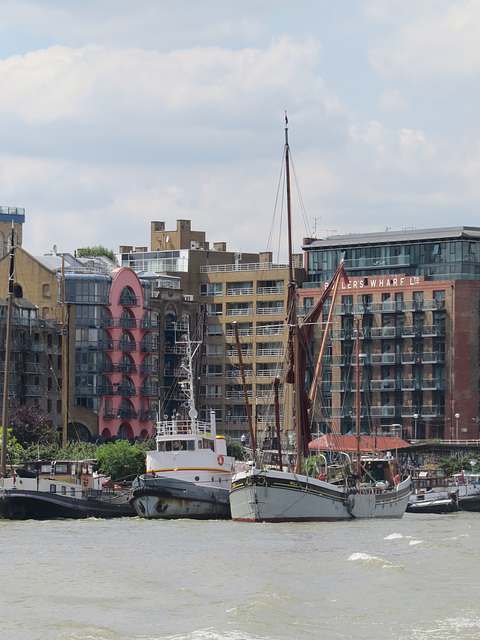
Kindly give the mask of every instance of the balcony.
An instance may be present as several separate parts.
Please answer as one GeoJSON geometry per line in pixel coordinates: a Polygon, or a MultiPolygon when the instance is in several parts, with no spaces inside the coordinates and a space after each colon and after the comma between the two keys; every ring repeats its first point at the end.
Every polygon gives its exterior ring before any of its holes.
{"type": "Polygon", "coordinates": [[[415,337],[416,331],[415,332],[415,327],[412,325],[404,325],[402,328],[402,335],[404,338],[411,337],[415,337]]]}
{"type": "Polygon", "coordinates": [[[382,354],[371,354],[371,361],[372,365],[375,364],[396,364],[396,353],[384,353],[382,354]]]}
{"type": "Polygon", "coordinates": [[[154,398],[158,396],[158,388],[155,386],[145,386],[141,388],[141,396],[144,397],[150,397],[154,398]]]}
{"type": "MultiPolygon", "coordinates": [[[[245,329],[238,328],[238,333],[239,337],[252,337],[253,335],[253,329],[254,328],[251,327],[247,328],[243,328],[245,329]]],[[[230,338],[235,337],[235,330],[233,329],[227,329],[226,333],[226,337],[230,338]]]]}
{"type": "Polygon", "coordinates": [[[248,307],[244,308],[239,308],[227,309],[227,311],[226,315],[231,317],[234,316],[251,316],[253,313],[253,307],[248,307]]]}
{"type": "Polygon", "coordinates": [[[443,416],[445,411],[436,405],[424,405],[421,407],[421,411],[420,413],[422,418],[435,417],[443,416]]]}
{"type": "Polygon", "coordinates": [[[164,354],[184,355],[187,353],[186,346],[183,344],[177,344],[173,345],[169,344],[166,344],[164,350],[164,354]]]}
{"type": "MultiPolygon", "coordinates": [[[[241,348],[241,354],[242,358],[252,357],[253,353],[253,349],[251,348],[245,349],[241,348]]],[[[232,358],[238,358],[238,353],[237,349],[231,349],[226,351],[226,356],[232,358]]]]}
{"type": "Polygon", "coordinates": [[[376,313],[393,313],[402,310],[402,303],[392,300],[388,300],[380,302],[371,302],[371,312],[376,313]]]}
{"type": "Polygon", "coordinates": [[[279,326],[275,325],[270,325],[268,326],[257,326],[256,331],[256,336],[275,336],[284,334],[284,325],[279,326]]]}
{"type": "Polygon", "coordinates": [[[444,356],[435,352],[424,352],[424,353],[420,355],[421,359],[422,364],[427,364],[443,362],[444,360],[444,356]]]}
{"type": "MultiPolygon", "coordinates": [[[[124,397],[133,397],[137,395],[137,391],[135,387],[119,386],[118,387],[115,392],[115,395],[118,395],[124,397]]],[[[111,395],[109,394],[104,394],[107,395],[111,395]]]]}
{"type": "Polygon", "coordinates": [[[257,315],[283,315],[284,313],[284,309],[283,305],[279,306],[261,306],[257,307],[257,315]]]}
{"type": "MultiPolygon", "coordinates": [[[[243,391],[226,391],[225,396],[226,399],[236,399],[243,400],[245,396],[243,391]]],[[[248,398],[252,398],[252,390],[248,390],[247,392],[247,396],[248,398]]]]}
{"type": "Polygon", "coordinates": [[[131,307],[134,306],[139,306],[140,302],[140,298],[138,296],[130,295],[124,295],[120,296],[119,304],[122,306],[127,306],[131,307]]]}
{"type": "Polygon", "coordinates": [[[253,295],[253,287],[247,287],[245,288],[231,288],[227,289],[227,296],[242,296],[253,295]]]}
{"type": "Polygon", "coordinates": [[[396,411],[396,406],[382,406],[380,407],[370,407],[370,413],[371,417],[395,417],[396,411]]]}
{"type": "Polygon", "coordinates": [[[277,368],[274,368],[270,369],[258,369],[257,372],[257,377],[276,377],[281,375],[281,370],[277,368]]]}
{"type": "MultiPolygon", "coordinates": [[[[240,369],[236,370],[230,370],[226,372],[226,378],[241,378],[241,373],[240,369]]],[[[244,369],[244,374],[245,378],[248,378],[253,377],[253,370],[250,370],[246,369],[245,371],[244,369]]]]}
{"type": "Polygon", "coordinates": [[[396,327],[394,326],[387,326],[383,327],[371,327],[371,338],[395,338],[397,334],[396,327]]]}
{"type": "Polygon", "coordinates": [[[247,416],[227,416],[226,423],[229,424],[248,424],[248,420],[247,416]]]}
{"type": "Polygon", "coordinates": [[[404,364],[414,364],[416,361],[416,354],[412,353],[413,352],[410,352],[406,353],[402,353],[401,358],[401,363],[404,364]]]}
{"type": "Polygon", "coordinates": [[[392,379],[386,379],[382,380],[371,380],[370,387],[372,391],[378,391],[395,390],[397,387],[396,380],[392,379]]]}
{"type": "Polygon", "coordinates": [[[157,417],[157,412],[153,409],[141,409],[140,412],[139,418],[143,421],[148,420],[155,420],[157,417]]]}
{"type": "Polygon", "coordinates": [[[257,349],[257,356],[260,357],[283,357],[284,353],[284,352],[283,348],[274,348],[270,349],[266,348],[260,348],[262,349],[257,349]]]}
{"type": "Polygon", "coordinates": [[[284,286],[277,286],[275,287],[258,287],[257,292],[258,295],[280,295],[284,294],[284,286]]]}
{"type": "MultiPolygon", "coordinates": [[[[262,389],[258,390],[258,388],[256,394],[257,398],[266,399],[274,398],[274,390],[272,389],[262,389]]],[[[283,392],[280,388],[279,391],[279,398],[283,398],[283,392]]]]}
{"type": "Polygon", "coordinates": [[[410,379],[402,379],[401,388],[402,391],[412,391],[416,389],[416,382],[414,379],[408,378],[410,379]]]}

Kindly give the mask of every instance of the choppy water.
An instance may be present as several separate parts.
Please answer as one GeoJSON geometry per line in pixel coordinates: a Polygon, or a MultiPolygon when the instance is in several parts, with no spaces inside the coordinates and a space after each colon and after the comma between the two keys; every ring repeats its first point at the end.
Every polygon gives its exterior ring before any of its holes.
{"type": "Polygon", "coordinates": [[[0,639],[18,640],[263,640],[320,638],[325,639],[476,639],[480,637],[480,550],[480,515],[464,513],[440,516],[406,515],[401,521],[354,521],[346,523],[262,524],[184,521],[164,522],[137,519],[33,522],[0,522],[0,639]]]}

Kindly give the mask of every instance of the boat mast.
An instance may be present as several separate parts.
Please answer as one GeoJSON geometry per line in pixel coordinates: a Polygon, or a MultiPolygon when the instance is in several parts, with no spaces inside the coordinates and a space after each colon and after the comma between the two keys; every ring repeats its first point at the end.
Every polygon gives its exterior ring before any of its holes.
{"type": "Polygon", "coordinates": [[[257,452],[256,451],[256,440],[255,433],[253,429],[252,420],[249,401],[242,355],[239,337],[237,321],[233,322],[235,334],[236,345],[241,375],[245,406],[247,415],[247,419],[249,427],[250,440],[252,444],[253,458],[256,459],[257,452]]]}
{"type": "Polygon", "coordinates": [[[5,357],[5,366],[3,386],[2,429],[2,437],[0,461],[0,478],[6,478],[7,439],[9,402],[9,389],[10,367],[12,319],[12,312],[14,285],[14,254],[15,250],[14,241],[14,226],[12,221],[10,256],[9,278],[8,281],[8,294],[7,307],[6,330],[5,357]]]}
{"type": "Polygon", "coordinates": [[[356,402],[356,438],[357,454],[356,471],[359,481],[361,477],[360,443],[360,423],[361,401],[360,376],[360,324],[358,316],[355,321],[356,331],[356,402]]]}
{"type": "Polygon", "coordinates": [[[276,377],[274,381],[274,401],[275,423],[277,442],[278,455],[279,463],[279,467],[280,471],[283,471],[282,453],[281,444],[280,418],[279,397],[279,390],[280,378],[276,377]]]}
{"type": "Polygon", "coordinates": [[[288,239],[289,275],[289,293],[288,298],[290,306],[289,313],[289,319],[293,348],[294,396],[295,418],[296,447],[297,451],[296,457],[295,472],[300,474],[302,467],[303,436],[301,402],[301,383],[298,370],[299,360],[299,341],[297,315],[297,284],[294,277],[293,252],[292,225],[290,179],[288,129],[288,118],[285,112],[285,152],[286,184],[287,217],[288,239]]]}

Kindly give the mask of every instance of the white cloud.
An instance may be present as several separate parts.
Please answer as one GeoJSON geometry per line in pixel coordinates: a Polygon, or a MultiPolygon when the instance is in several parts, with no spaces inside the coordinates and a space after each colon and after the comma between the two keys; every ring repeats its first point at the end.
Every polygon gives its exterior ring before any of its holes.
{"type": "Polygon", "coordinates": [[[399,18],[398,2],[374,4],[371,8],[370,16],[390,25],[389,35],[384,37],[371,49],[370,60],[375,69],[385,75],[399,74],[414,77],[420,77],[430,74],[438,74],[442,76],[470,76],[480,71],[480,49],[478,37],[480,30],[480,5],[477,0],[459,0],[452,2],[426,0],[421,3],[405,2],[399,18]]]}

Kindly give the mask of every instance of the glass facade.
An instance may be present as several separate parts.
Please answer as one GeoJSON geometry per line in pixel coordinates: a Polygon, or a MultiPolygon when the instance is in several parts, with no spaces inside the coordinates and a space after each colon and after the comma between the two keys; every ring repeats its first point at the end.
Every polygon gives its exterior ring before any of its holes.
{"type": "Polygon", "coordinates": [[[130,268],[136,271],[143,271],[156,273],[175,272],[188,272],[188,256],[189,250],[177,250],[175,251],[162,251],[140,252],[125,253],[120,255],[121,266],[130,268]]]}
{"type": "Polygon", "coordinates": [[[449,230],[449,237],[445,237],[440,228],[437,233],[433,230],[428,233],[419,233],[416,239],[414,231],[392,233],[339,236],[313,242],[303,248],[307,251],[308,281],[303,287],[312,286],[331,279],[343,257],[347,273],[351,276],[397,274],[424,276],[432,280],[458,279],[467,280],[480,280],[480,229],[476,229],[460,227],[449,230]]]}

